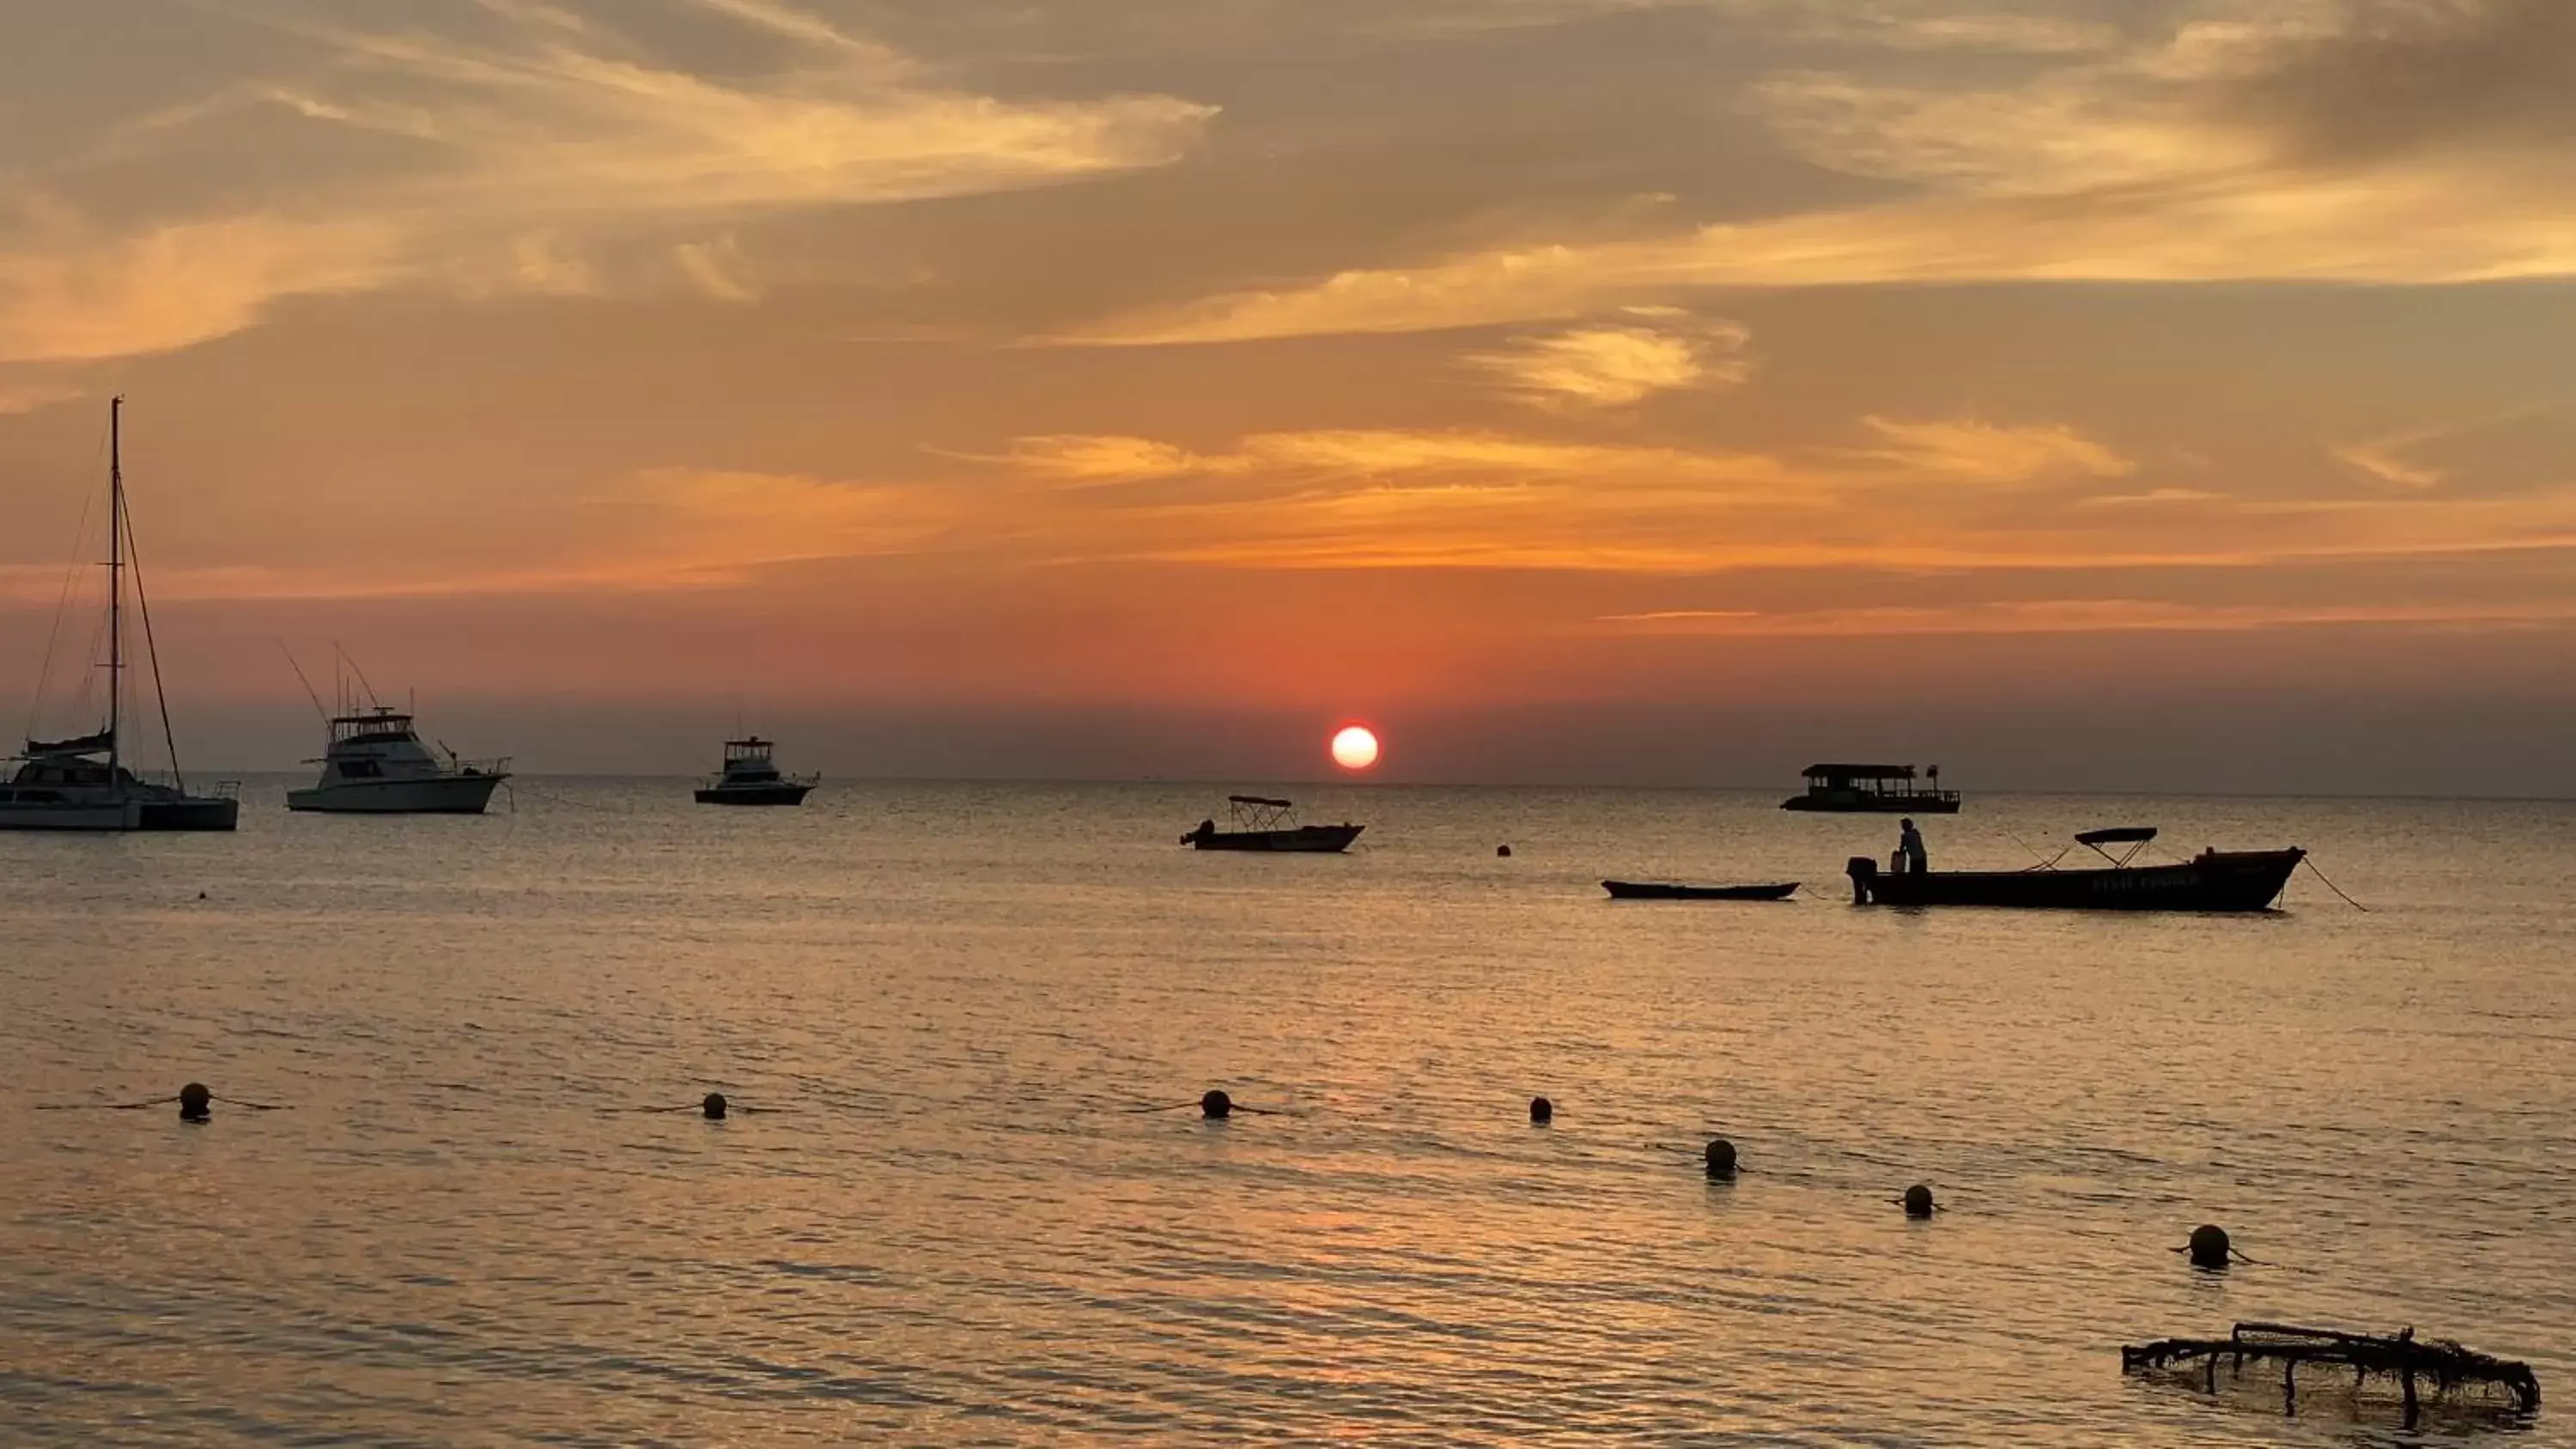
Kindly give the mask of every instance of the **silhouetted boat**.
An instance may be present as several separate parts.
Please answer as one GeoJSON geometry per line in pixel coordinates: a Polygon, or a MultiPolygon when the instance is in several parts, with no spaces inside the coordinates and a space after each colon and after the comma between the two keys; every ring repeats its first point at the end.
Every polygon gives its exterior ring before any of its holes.
{"type": "Polygon", "coordinates": [[[1220,830],[1211,818],[1180,838],[1180,843],[1202,850],[1309,853],[1336,853],[1347,849],[1366,827],[1347,823],[1339,825],[1295,825],[1292,801],[1234,794],[1228,798],[1232,830],[1220,830]]]}
{"type": "Polygon", "coordinates": [[[1781,901],[1792,895],[1800,886],[1797,882],[1773,884],[1708,886],[1667,883],[1651,883],[1606,880],[1601,883],[1612,898],[1627,900],[1688,900],[1781,901]]]}
{"type": "Polygon", "coordinates": [[[1913,765],[1833,763],[1812,764],[1803,773],[1807,783],[1805,792],[1782,801],[1782,809],[1809,812],[1911,814],[1938,815],[1958,813],[1961,801],[1957,792],[1938,789],[1939,766],[1929,767],[1926,784],[1918,786],[1913,765]]]}
{"type": "Polygon", "coordinates": [[[2269,909],[2306,853],[2300,848],[2233,852],[2210,849],[2187,862],[2139,866],[2132,862],[2157,833],[2152,827],[2127,827],[2083,832],[2074,839],[2102,856],[2107,866],[2060,870],[2054,861],[2018,871],[1882,872],[1872,857],[1853,857],[1847,865],[1856,904],[2210,912],[2249,912],[2269,909]],[[2116,858],[2102,846],[2123,843],[2132,848],[2116,858]]]}
{"type": "Polygon", "coordinates": [[[133,538],[121,468],[121,395],[111,400],[109,547],[105,674],[108,678],[105,727],[83,736],[51,741],[28,739],[18,767],[0,786],[0,830],[165,831],[232,831],[238,827],[238,782],[218,782],[212,794],[193,794],[180,774],[138,561],[133,559],[133,538]],[[133,574],[154,686],[171,763],[170,784],[144,779],[126,767],[121,747],[126,673],[123,596],[128,572],[133,574]]]}
{"type": "Polygon", "coordinates": [[[819,775],[801,777],[782,775],[772,760],[773,742],[754,736],[725,742],[722,772],[696,789],[694,797],[698,804],[781,806],[797,806],[819,782],[819,775]]]}

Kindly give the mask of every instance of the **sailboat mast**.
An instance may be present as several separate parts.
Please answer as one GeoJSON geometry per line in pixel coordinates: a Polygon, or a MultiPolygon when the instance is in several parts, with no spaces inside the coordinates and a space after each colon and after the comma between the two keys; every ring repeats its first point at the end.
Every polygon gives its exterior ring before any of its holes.
{"type": "Polygon", "coordinates": [[[110,551],[109,670],[108,751],[111,780],[115,777],[121,753],[122,593],[124,522],[124,497],[121,468],[121,411],[124,399],[118,394],[111,401],[111,516],[109,522],[110,551]]]}

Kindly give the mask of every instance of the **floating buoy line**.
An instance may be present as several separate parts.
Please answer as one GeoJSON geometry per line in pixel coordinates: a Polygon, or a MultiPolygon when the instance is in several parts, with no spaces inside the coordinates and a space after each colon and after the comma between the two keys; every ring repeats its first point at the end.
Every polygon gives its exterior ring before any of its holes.
{"type": "Polygon", "coordinates": [[[254,1111],[286,1110],[286,1106],[218,1096],[202,1083],[190,1081],[176,1095],[123,1103],[80,1103],[38,1104],[36,1109],[50,1111],[91,1110],[129,1111],[176,1104],[182,1120],[191,1123],[201,1123],[211,1120],[211,1104],[219,1103],[254,1111]]]}

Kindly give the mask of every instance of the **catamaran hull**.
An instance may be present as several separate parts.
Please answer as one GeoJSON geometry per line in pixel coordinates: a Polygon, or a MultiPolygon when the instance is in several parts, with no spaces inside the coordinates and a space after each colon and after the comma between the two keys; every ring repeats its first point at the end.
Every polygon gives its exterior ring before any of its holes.
{"type": "Polygon", "coordinates": [[[1191,836],[1190,843],[1200,850],[1288,853],[1337,853],[1346,850],[1366,827],[1355,825],[1326,826],[1309,825],[1292,830],[1216,832],[1191,836]]]}
{"type": "Polygon", "coordinates": [[[131,800],[91,803],[0,804],[0,830],[116,832],[229,831],[237,829],[238,801],[224,798],[195,798],[170,801],[131,800]]]}
{"type": "Polygon", "coordinates": [[[128,801],[98,804],[72,804],[0,805],[0,830],[124,832],[143,829],[141,802],[128,801]]]}
{"type": "Polygon", "coordinates": [[[240,801],[232,798],[191,798],[177,801],[154,801],[142,803],[138,828],[145,831],[226,832],[237,830],[240,801]]]}
{"type": "Polygon", "coordinates": [[[301,812],[365,814],[483,814],[494,791],[507,776],[487,773],[425,779],[347,782],[287,792],[288,809],[301,812]]]}
{"type": "Polygon", "coordinates": [[[2209,852],[2180,864],[2119,868],[1993,872],[1881,873],[1873,859],[1855,856],[1848,864],[1856,904],[1903,906],[1977,906],[2011,908],[2195,912],[2253,912],[2269,910],[2306,854],[2301,849],[2251,852],[2209,852]]]}

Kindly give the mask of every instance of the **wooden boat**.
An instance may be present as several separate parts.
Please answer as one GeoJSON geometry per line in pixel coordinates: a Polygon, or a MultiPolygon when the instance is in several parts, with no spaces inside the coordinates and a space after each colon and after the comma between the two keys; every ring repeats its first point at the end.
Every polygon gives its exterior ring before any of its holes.
{"type": "Polygon", "coordinates": [[[1194,830],[1180,837],[1180,843],[1202,850],[1303,853],[1336,853],[1346,850],[1366,827],[1359,825],[1301,825],[1294,822],[1294,805],[1288,800],[1235,794],[1228,799],[1232,829],[1220,830],[1212,819],[1203,821],[1194,830]]]}
{"type": "Polygon", "coordinates": [[[1854,857],[1847,864],[1856,904],[2210,912],[2249,912],[2269,909],[2306,853],[2297,847],[2263,851],[2206,851],[2189,861],[2159,865],[2135,865],[2136,856],[2157,836],[2153,827],[2126,827],[2083,832],[2074,839],[2103,857],[2105,866],[2061,870],[2055,860],[2018,871],[1881,872],[1874,858],[1854,857]],[[2104,845],[2127,844],[2131,849],[2115,858],[2104,845]]]}
{"type": "Polygon", "coordinates": [[[1938,788],[1939,766],[1930,766],[1924,784],[1918,786],[1913,765],[1818,763],[1804,770],[1807,790],[1782,802],[1783,810],[1811,812],[1945,815],[1958,813],[1961,801],[1959,793],[1938,788]]]}
{"type": "Polygon", "coordinates": [[[1612,899],[1633,900],[1688,900],[1780,901],[1786,899],[1798,889],[1799,883],[1709,886],[1605,880],[1601,883],[1612,899]]]}

